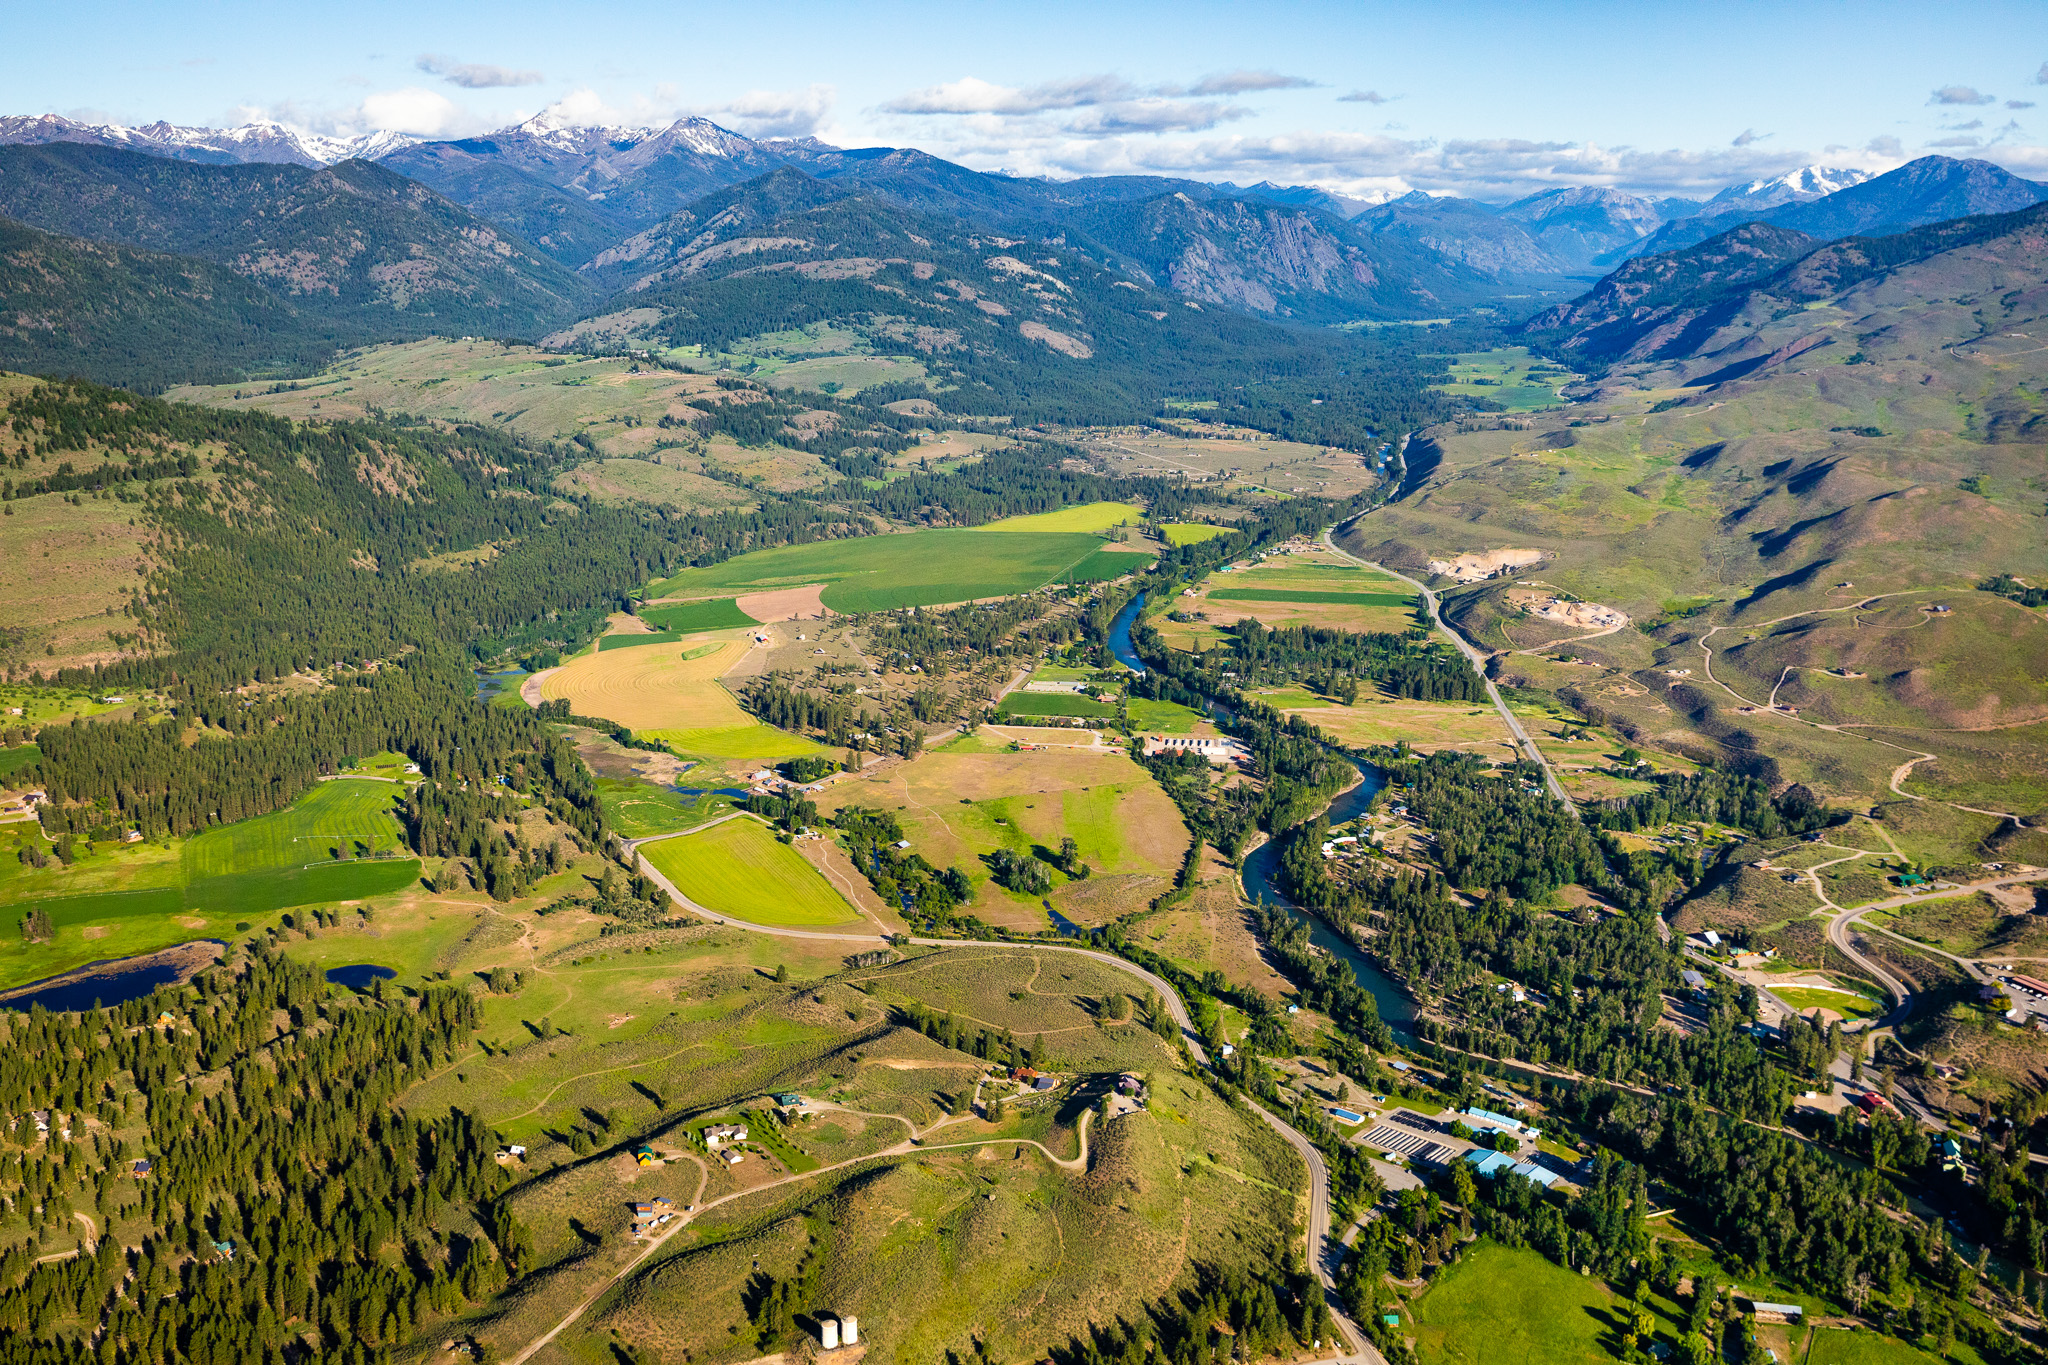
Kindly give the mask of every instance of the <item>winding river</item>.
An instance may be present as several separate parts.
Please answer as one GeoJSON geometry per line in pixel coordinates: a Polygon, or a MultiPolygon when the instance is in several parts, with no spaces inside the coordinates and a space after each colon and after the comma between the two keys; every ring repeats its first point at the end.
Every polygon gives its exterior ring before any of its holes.
{"type": "MultiPolygon", "coordinates": [[[[1362,986],[1373,996],[1382,1019],[1398,1034],[1407,1034],[1414,1015],[1413,1004],[1391,979],[1373,965],[1366,956],[1317,917],[1297,906],[1281,890],[1277,841],[1268,839],[1241,860],[1241,879],[1246,896],[1254,901],[1283,907],[1309,926],[1311,941],[1349,965],[1362,986]]],[[[1326,812],[1331,825],[1340,825],[1361,815],[1384,784],[1382,773],[1369,765],[1359,764],[1361,781],[1335,797],[1326,812]]],[[[1122,609],[1112,624],[1109,641],[1113,657],[1137,673],[1146,671],[1131,643],[1131,629],[1144,609],[1145,597],[1143,593],[1122,609]]]]}

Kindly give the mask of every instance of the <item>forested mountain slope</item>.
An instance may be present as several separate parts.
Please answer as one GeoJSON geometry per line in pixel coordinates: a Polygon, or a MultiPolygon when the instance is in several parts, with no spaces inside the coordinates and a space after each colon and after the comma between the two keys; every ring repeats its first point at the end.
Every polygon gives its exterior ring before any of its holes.
{"type": "Polygon", "coordinates": [[[358,335],[380,339],[470,331],[532,335],[578,308],[588,292],[567,270],[423,186],[371,163],[353,161],[320,170],[286,165],[208,166],[99,147],[66,144],[0,147],[0,214],[53,233],[205,258],[290,300],[296,308],[358,335]]]}
{"type": "Polygon", "coordinates": [[[334,348],[335,332],[260,284],[210,261],[57,236],[0,218],[0,369],[52,374],[89,374],[146,391],[174,382],[230,382],[247,374],[295,370],[319,363],[334,348]]]}
{"type": "Polygon", "coordinates": [[[1075,235],[1030,241],[977,231],[954,220],[902,210],[863,196],[835,197],[835,189],[785,170],[716,195],[635,242],[637,280],[617,301],[662,311],[651,331],[674,344],[720,348],[746,337],[827,321],[850,328],[880,348],[921,357],[935,384],[883,397],[930,396],[949,412],[1059,421],[1129,421],[1156,413],[1162,395],[1220,403],[1250,424],[1353,445],[1403,422],[1447,411],[1447,401],[1425,388],[1435,363],[1415,356],[1406,339],[1290,327],[1149,288],[1130,277],[1111,253],[1075,235]]]}

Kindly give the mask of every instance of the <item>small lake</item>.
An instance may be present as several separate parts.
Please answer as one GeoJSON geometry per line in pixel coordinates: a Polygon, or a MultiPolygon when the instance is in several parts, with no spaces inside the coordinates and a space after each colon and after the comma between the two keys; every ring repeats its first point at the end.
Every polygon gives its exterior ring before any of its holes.
{"type": "MultiPolygon", "coordinates": [[[[1412,1001],[1363,952],[1316,916],[1295,905],[1281,890],[1278,841],[1270,838],[1241,861],[1241,877],[1246,895],[1253,901],[1283,907],[1308,925],[1311,941],[1351,967],[1360,983],[1373,997],[1381,1017],[1397,1034],[1407,1035],[1414,1016],[1412,1001]]],[[[1372,766],[1360,763],[1361,782],[1336,797],[1326,812],[1332,827],[1361,816],[1384,783],[1384,776],[1372,766]]]]}
{"type": "MultiPolygon", "coordinates": [[[[0,1007],[25,1011],[38,1004],[50,1012],[90,1010],[97,1005],[111,1007],[145,997],[161,987],[172,984],[179,979],[180,971],[176,964],[163,962],[80,979],[55,983],[0,1002],[0,1007]]],[[[112,961],[93,966],[113,965],[112,961]]]]}
{"type": "Polygon", "coordinates": [[[753,794],[747,789],[732,787],[713,789],[695,789],[680,787],[672,788],[677,794],[693,799],[698,799],[710,794],[743,800],[753,794]]]}
{"type": "Polygon", "coordinates": [[[1141,593],[1119,613],[1113,622],[1109,637],[1110,650],[1115,658],[1136,673],[1143,674],[1146,670],[1132,646],[1131,637],[1132,627],[1142,612],[1147,594],[1141,593]]]}
{"type": "Polygon", "coordinates": [[[522,669],[514,668],[495,672],[475,671],[479,699],[489,701],[510,686],[514,685],[528,675],[522,669]]]}
{"type": "Polygon", "coordinates": [[[352,989],[365,989],[378,979],[388,980],[396,977],[395,969],[375,964],[348,964],[327,969],[324,975],[326,981],[352,989]]]}

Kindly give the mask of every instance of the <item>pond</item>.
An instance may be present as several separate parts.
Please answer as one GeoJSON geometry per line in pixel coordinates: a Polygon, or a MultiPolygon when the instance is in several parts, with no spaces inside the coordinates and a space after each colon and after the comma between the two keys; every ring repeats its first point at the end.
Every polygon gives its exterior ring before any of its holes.
{"type": "MultiPolygon", "coordinates": [[[[1413,1003],[1387,975],[1374,966],[1367,956],[1320,918],[1298,907],[1281,891],[1278,841],[1269,839],[1241,860],[1241,877],[1246,895],[1256,903],[1281,906],[1308,925],[1311,941],[1351,967],[1359,982],[1373,997],[1382,1019],[1399,1035],[1409,1035],[1414,1015],[1413,1003]]],[[[1361,816],[1384,783],[1384,776],[1371,765],[1360,764],[1361,781],[1335,798],[1326,812],[1332,827],[1361,816]]]]}
{"type": "Polygon", "coordinates": [[[327,969],[324,975],[326,981],[352,989],[366,989],[377,979],[387,980],[395,978],[397,972],[391,968],[375,964],[362,963],[358,964],[348,964],[327,969]]]}
{"type": "Polygon", "coordinates": [[[1131,636],[1132,627],[1142,612],[1147,594],[1141,593],[1120,612],[1113,622],[1109,638],[1110,649],[1115,658],[1136,673],[1142,674],[1147,671],[1132,647],[1131,636]]]}
{"type": "Polygon", "coordinates": [[[112,1007],[145,997],[160,988],[180,982],[218,955],[196,952],[205,945],[224,946],[220,939],[203,939],[175,948],[124,958],[98,960],[56,976],[28,984],[0,1003],[0,1007],[25,1011],[38,1004],[50,1012],[90,1010],[96,1005],[112,1007]]]}
{"type": "Polygon", "coordinates": [[[527,676],[524,670],[516,667],[494,672],[475,671],[479,699],[488,702],[505,689],[527,676]]]}

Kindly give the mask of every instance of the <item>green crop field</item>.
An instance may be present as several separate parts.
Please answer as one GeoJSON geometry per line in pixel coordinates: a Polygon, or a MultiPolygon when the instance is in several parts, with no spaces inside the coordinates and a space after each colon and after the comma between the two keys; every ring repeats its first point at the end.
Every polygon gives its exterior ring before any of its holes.
{"type": "Polygon", "coordinates": [[[672,789],[646,782],[601,778],[597,780],[600,801],[610,826],[625,838],[632,839],[684,829],[730,811],[733,802],[712,792],[694,799],[672,789]]]}
{"type": "Polygon", "coordinates": [[[1163,523],[1159,528],[1169,544],[1176,547],[1199,543],[1227,533],[1231,528],[1205,523],[1163,523]]]}
{"type": "Polygon", "coordinates": [[[1023,532],[1068,532],[1101,533],[1122,525],[1135,523],[1143,518],[1140,509],[1131,504],[1115,502],[1098,502],[1063,508],[1052,512],[1007,518],[975,529],[1008,533],[1023,532]]]}
{"type": "Polygon", "coordinates": [[[643,607],[639,614],[643,619],[667,633],[678,634],[746,626],[759,623],[738,608],[734,599],[724,598],[669,605],[643,607]]]}
{"type": "Polygon", "coordinates": [[[1411,607],[1416,599],[1413,594],[1374,592],[1297,591],[1254,588],[1221,588],[1211,590],[1207,595],[1211,600],[1260,602],[1337,604],[1341,605],[1411,607]]]}
{"type": "Polygon", "coordinates": [[[1010,693],[1002,699],[999,710],[1004,715],[1041,716],[1060,716],[1106,718],[1116,714],[1116,707],[1080,695],[1064,693],[1018,693],[1010,693]]]}
{"type": "Polygon", "coordinates": [[[806,737],[761,724],[731,727],[683,729],[677,728],[640,730],[635,737],[665,744],[675,753],[688,757],[746,760],[792,758],[825,751],[823,746],[806,737]]]}
{"type": "Polygon", "coordinates": [[[40,750],[35,744],[26,744],[8,748],[0,748],[0,779],[40,760],[40,750]]]}
{"type": "Polygon", "coordinates": [[[395,784],[372,780],[342,779],[321,783],[284,811],[205,831],[186,842],[180,858],[187,882],[253,871],[294,867],[329,861],[337,848],[348,853],[386,853],[399,847],[402,831],[392,809],[402,789],[395,784]]]}
{"type": "Polygon", "coordinates": [[[1110,581],[1130,573],[1144,571],[1154,562],[1150,555],[1121,550],[1106,549],[1090,554],[1059,577],[1061,583],[1080,584],[1110,581]]]}
{"type": "Polygon", "coordinates": [[[647,597],[734,595],[824,583],[823,605],[841,613],[865,612],[1013,595],[1051,584],[1102,547],[1098,537],[1076,532],[1017,532],[991,535],[979,530],[939,529],[779,547],[743,555],[714,566],[690,569],[649,587],[647,597]]]}
{"type": "Polygon", "coordinates": [[[747,921],[766,924],[814,926],[844,924],[856,918],[854,910],[793,847],[780,843],[768,826],[742,816],[701,832],[647,845],[643,851],[649,862],[692,900],[706,908],[747,921]]]}
{"type": "Polygon", "coordinates": [[[1126,703],[1132,725],[1138,730],[1175,734],[1188,733],[1209,718],[1179,703],[1136,698],[1131,698],[1126,703]]]}
{"type": "Polygon", "coordinates": [[[596,644],[599,652],[605,652],[617,649],[680,643],[685,637],[685,633],[665,630],[645,633],[621,633],[600,637],[596,644]]]}

